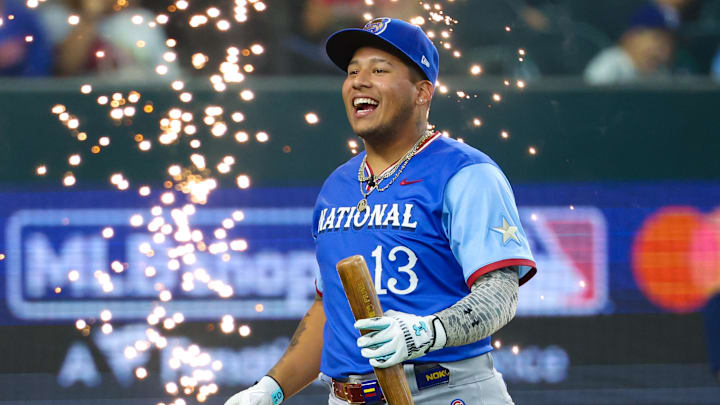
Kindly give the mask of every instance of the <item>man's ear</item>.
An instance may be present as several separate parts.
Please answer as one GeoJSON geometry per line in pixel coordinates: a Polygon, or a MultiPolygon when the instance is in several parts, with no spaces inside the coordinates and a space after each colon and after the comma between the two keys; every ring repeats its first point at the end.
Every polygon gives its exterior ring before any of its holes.
{"type": "Polygon", "coordinates": [[[416,104],[421,105],[429,105],[432,98],[434,87],[430,81],[426,80],[422,80],[416,84],[417,92],[416,104]]]}

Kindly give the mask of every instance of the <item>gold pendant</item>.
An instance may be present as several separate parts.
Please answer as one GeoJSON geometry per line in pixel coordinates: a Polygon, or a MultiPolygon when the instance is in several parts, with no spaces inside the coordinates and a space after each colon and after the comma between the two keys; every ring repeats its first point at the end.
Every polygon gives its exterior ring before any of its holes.
{"type": "Polygon", "coordinates": [[[367,200],[368,199],[364,198],[362,200],[361,199],[357,205],[357,211],[359,212],[363,212],[368,206],[367,200]]]}

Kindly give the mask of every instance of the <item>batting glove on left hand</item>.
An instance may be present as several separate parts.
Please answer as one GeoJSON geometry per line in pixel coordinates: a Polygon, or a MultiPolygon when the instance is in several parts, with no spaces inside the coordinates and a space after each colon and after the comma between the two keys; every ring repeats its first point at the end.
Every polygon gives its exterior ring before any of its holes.
{"type": "Polygon", "coordinates": [[[249,388],[234,395],[225,402],[225,405],[278,405],[282,403],[284,399],[284,395],[282,390],[278,383],[272,378],[268,376],[265,376],[254,385],[249,388]]]}
{"type": "Polygon", "coordinates": [[[363,357],[368,358],[371,365],[378,368],[385,368],[422,356],[428,352],[442,348],[446,342],[445,330],[437,317],[433,315],[423,317],[390,310],[382,317],[363,319],[356,321],[354,326],[361,331],[373,331],[357,339],[357,346],[362,348],[361,353],[363,357]]]}

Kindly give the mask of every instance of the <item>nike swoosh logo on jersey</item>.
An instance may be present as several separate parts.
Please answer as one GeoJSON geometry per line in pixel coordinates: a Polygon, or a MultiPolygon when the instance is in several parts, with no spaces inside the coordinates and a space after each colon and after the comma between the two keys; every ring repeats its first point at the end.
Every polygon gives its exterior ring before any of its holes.
{"type": "Polygon", "coordinates": [[[416,183],[421,182],[424,180],[422,179],[410,181],[406,180],[408,179],[403,179],[400,183],[401,187],[402,186],[408,185],[416,183]]]}

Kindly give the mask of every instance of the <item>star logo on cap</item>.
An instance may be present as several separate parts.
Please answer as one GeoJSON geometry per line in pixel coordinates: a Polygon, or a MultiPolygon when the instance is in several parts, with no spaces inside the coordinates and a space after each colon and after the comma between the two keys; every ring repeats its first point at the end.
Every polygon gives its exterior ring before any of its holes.
{"type": "Polygon", "coordinates": [[[504,216],[502,219],[503,223],[502,227],[491,228],[492,230],[502,234],[503,239],[502,243],[505,245],[512,239],[520,245],[520,241],[518,235],[517,236],[518,228],[515,226],[510,224],[504,216]]]}

